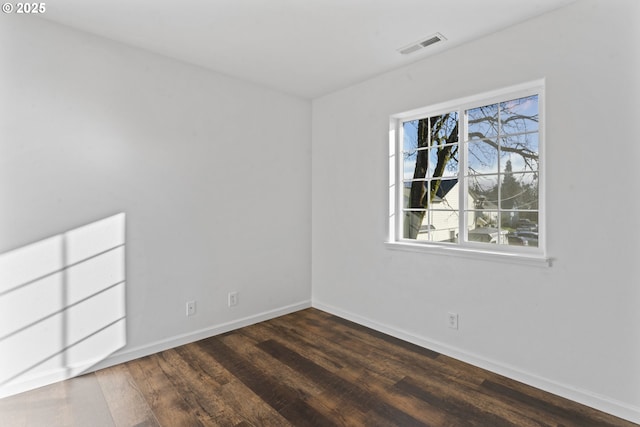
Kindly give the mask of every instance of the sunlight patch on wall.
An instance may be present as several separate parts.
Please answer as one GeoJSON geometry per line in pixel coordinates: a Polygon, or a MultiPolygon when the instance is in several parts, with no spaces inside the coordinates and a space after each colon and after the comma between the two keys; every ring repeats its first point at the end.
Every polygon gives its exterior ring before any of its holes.
{"type": "Polygon", "coordinates": [[[125,276],[125,214],[121,213],[0,255],[0,398],[80,374],[126,345],[125,276]]]}

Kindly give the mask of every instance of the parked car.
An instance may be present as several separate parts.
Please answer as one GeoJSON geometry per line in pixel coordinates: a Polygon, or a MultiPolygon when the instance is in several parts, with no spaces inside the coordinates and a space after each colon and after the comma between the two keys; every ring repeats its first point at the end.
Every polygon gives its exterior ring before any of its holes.
{"type": "Polygon", "coordinates": [[[514,235],[512,236],[526,239],[528,243],[526,244],[529,246],[538,247],[538,232],[536,231],[525,231],[519,230],[512,234],[514,235]]]}
{"type": "Polygon", "coordinates": [[[507,235],[509,245],[524,246],[528,246],[529,244],[529,240],[524,237],[519,236],[515,234],[512,233],[507,235]]]}
{"type": "Polygon", "coordinates": [[[519,219],[516,224],[516,229],[519,231],[530,231],[537,232],[538,230],[538,225],[530,220],[525,218],[526,219],[519,219]]]}

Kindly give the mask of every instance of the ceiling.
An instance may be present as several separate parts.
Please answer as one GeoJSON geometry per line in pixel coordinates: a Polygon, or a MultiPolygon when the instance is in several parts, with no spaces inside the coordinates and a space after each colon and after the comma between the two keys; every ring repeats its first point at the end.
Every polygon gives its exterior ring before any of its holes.
{"type": "Polygon", "coordinates": [[[304,98],[314,98],[491,33],[570,3],[576,0],[278,0],[56,0],[47,3],[46,19],[174,58],[304,98]],[[447,39],[408,55],[401,55],[397,50],[434,34],[439,32],[447,39]]]}

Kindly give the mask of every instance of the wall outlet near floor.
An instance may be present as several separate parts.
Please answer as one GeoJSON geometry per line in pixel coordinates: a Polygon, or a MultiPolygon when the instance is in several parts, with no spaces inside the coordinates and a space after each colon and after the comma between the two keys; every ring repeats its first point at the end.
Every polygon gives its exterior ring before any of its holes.
{"type": "Polygon", "coordinates": [[[458,329],[458,314],[456,313],[451,312],[447,313],[447,321],[448,327],[454,329],[458,329]]]}
{"type": "Polygon", "coordinates": [[[186,314],[187,316],[191,316],[195,315],[196,311],[196,301],[188,301],[186,304],[186,314]]]}
{"type": "Polygon", "coordinates": [[[232,292],[229,292],[228,295],[228,307],[230,307],[238,305],[239,301],[238,292],[236,291],[232,292]]]}

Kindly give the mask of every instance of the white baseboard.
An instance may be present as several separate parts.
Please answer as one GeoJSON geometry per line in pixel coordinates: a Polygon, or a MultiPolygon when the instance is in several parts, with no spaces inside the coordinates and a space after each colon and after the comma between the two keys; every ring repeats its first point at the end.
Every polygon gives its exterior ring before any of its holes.
{"type": "Polygon", "coordinates": [[[487,370],[551,393],[624,419],[636,423],[640,423],[640,407],[633,406],[589,391],[580,389],[535,375],[523,371],[503,363],[485,358],[462,350],[443,343],[419,336],[372,320],[313,299],[312,305],[313,307],[403,340],[487,370]]]}
{"type": "Polygon", "coordinates": [[[119,364],[210,337],[274,318],[311,307],[311,300],[305,300],[297,303],[216,325],[133,348],[126,347],[113,353],[105,359],[89,361],[80,365],[53,370],[24,381],[3,385],[0,389],[0,398],[6,397],[34,389],[68,379],[78,375],[95,371],[119,364]]]}

